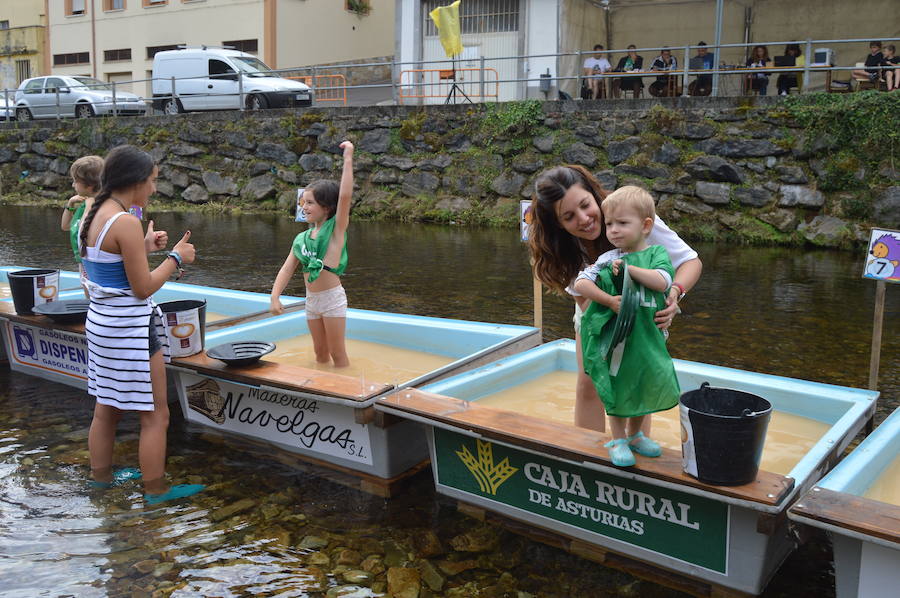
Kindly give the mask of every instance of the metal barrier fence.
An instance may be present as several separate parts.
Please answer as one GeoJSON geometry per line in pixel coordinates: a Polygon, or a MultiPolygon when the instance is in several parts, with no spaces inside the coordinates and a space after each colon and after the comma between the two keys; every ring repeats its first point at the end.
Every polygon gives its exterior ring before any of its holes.
{"type": "Polygon", "coordinates": [[[285,76],[286,79],[297,80],[305,84],[315,91],[315,100],[319,102],[341,102],[345,107],[347,104],[347,87],[345,75],[340,74],[318,74],[306,76],[285,76]]]}
{"type": "MultiPolygon", "coordinates": [[[[295,67],[270,71],[272,75],[310,81],[315,101],[351,103],[351,94],[369,95],[372,103],[429,103],[448,94],[453,83],[439,74],[454,71],[467,74],[470,79],[457,81],[457,89],[466,92],[462,100],[499,100],[501,84],[512,84],[516,90],[515,100],[532,96],[556,99],[549,94],[570,82],[574,83],[576,93],[585,78],[582,69],[583,57],[595,54],[589,51],[478,58],[478,67],[454,68],[451,59],[402,63],[397,61],[339,65],[328,65],[330,70],[390,67],[393,77],[382,83],[348,86],[343,75],[319,73],[323,67],[295,67]],[[524,64],[540,61],[556,63],[555,74],[498,79],[499,70],[492,65],[515,60],[518,72],[524,72],[524,64]],[[562,75],[564,60],[573,63],[566,70],[572,74],[562,75]]],[[[665,95],[690,95],[692,77],[712,77],[709,93],[713,96],[741,95],[749,92],[746,82],[748,74],[796,74],[798,93],[810,92],[812,74],[825,74],[828,91],[850,91],[855,80],[865,84],[865,79],[851,75],[863,68],[857,62],[852,66],[835,66],[812,63],[814,45],[855,43],[868,45],[870,39],[861,39],[773,41],[710,45],[704,47],[716,56],[716,67],[711,69],[690,68],[691,53],[701,47],[696,45],[636,48],[635,52],[655,52],[667,49],[680,59],[681,67],[668,71],[605,72],[596,76],[605,82],[635,78],[669,76],[664,86],[665,95]],[[732,64],[723,63],[721,57],[725,52],[744,51],[757,45],[784,46],[797,43],[803,50],[806,64],[799,66],[768,66],[761,68],[748,68],[744,59],[732,64]],[[851,73],[850,85],[840,89],[831,89],[833,73],[851,73]],[[739,78],[739,85],[729,87],[721,83],[739,78]]],[[[123,96],[120,86],[153,82],[149,79],[102,83],[82,87],[109,89],[109,94],[90,103],[91,111],[83,109],[79,115],[66,101],[72,94],[55,88],[40,104],[43,119],[108,114],[112,115],[160,112],[159,107],[177,105],[180,98],[174,76],[164,84],[169,91],[144,100],[143,112],[123,96]]],[[[253,96],[244,91],[244,77],[237,77],[237,91],[224,94],[206,93],[192,94],[202,98],[236,98],[235,104],[224,108],[243,110],[256,107],[247,101],[253,96]]],[[[21,89],[4,89],[0,95],[6,104],[0,107],[0,119],[10,122],[18,109],[24,117],[21,89]]],[[[629,49],[611,49],[603,54],[625,54],[629,49]]],[[[900,38],[883,38],[881,42],[897,42],[900,38]]],[[[882,67],[882,72],[899,67],[882,67]]]]}
{"type": "Polygon", "coordinates": [[[453,69],[410,69],[401,71],[398,95],[398,103],[403,104],[409,100],[440,100],[446,103],[476,99],[483,101],[490,98],[497,100],[499,96],[499,75],[495,69],[457,68],[453,69]]]}

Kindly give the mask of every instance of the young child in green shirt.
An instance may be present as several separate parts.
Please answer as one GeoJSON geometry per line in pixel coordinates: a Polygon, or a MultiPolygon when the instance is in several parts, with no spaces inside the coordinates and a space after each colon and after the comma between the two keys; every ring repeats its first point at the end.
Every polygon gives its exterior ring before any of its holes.
{"type": "Polygon", "coordinates": [[[606,444],[613,464],[622,467],[635,465],[633,451],[649,458],[662,455],[660,445],[641,433],[641,426],[647,414],[672,408],[678,403],[680,391],[671,358],[666,348],[664,335],[654,323],[654,315],[665,303],[665,294],[671,286],[674,270],[666,249],[659,245],[647,246],[647,239],[655,220],[654,201],[648,192],[636,186],[625,186],[607,196],[601,204],[608,239],[616,248],[600,256],[595,264],[580,273],[574,284],[574,290],[592,301],[583,317],[581,331],[585,372],[590,376],[607,412],[613,439],[606,444]],[[621,317],[625,268],[635,286],[638,302],[625,307],[627,311],[634,307],[634,322],[630,333],[612,347],[610,336],[615,329],[617,317],[621,317]]]}

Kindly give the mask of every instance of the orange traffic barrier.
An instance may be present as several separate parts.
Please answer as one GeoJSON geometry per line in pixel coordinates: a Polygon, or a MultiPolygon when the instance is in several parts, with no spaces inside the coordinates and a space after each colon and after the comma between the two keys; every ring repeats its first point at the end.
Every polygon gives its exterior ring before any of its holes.
{"type": "Polygon", "coordinates": [[[455,91],[456,101],[464,100],[463,94],[472,100],[484,101],[491,98],[497,101],[499,94],[499,79],[497,71],[492,68],[481,69],[477,68],[457,68],[455,69],[413,69],[401,71],[398,97],[400,104],[409,99],[435,99],[440,98],[446,102],[451,97],[451,91],[455,91]],[[455,83],[456,89],[452,89],[455,83]]]}
{"type": "Polygon", "coordinates": [[[292,76],[284,78],[301,81],[314,90],[314,98],[316,102],[340,102],[346,106],[347,104],[347,89],[345,76],[341,74],[317,74],[306,76],[292,76]]]}

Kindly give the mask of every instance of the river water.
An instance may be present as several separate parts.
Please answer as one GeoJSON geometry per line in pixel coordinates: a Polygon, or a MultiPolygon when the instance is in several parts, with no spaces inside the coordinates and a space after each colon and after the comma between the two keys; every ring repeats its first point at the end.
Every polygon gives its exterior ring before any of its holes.
{"type": "MultiPolygon", "coordinates": [[[[91,401],[76,390],[1,369],[0,374],[0,593],[4,596],[306,596],[379,595],[384,583],[352,593],[350,581],[360,580],[360,568],[372,571],[410,561],[435,574],[421,596],[496,597],[681,596],[676,592],[572,556],[503,531],[482,528],[435,494],[429,476],[418,476],[403,496],[387,501],[337,485],[326,473],[232,439],[225,441],[186,423],[174,409],[169,434],[169,475],[178,482],[204,482],[210,489],[195,500],[151,508],[142,503],[137,485],[102,492],[89,490],[85,482],[91,401]],[[489,539],[490,550],[474,554],[457,551],[453,539],[463,533],[489,539]]],[[[835,384],[863,387],[867,384],[875,283],[861,278],[864,253],[698,244],[705,275],[684,303],[668,344],[673,357],[835,384]]],[[[532,287],[526,253],[513,230],[473,229],[377,222],[353,222],[349,233],[350,268],[343,278],[351,307],[527,325],[532,319],[532,287]]],[[[300,226],[279,215],[154,214],[156,230],[166,229],[173,241],[189,228],[199,253],[183,282],[267,292],[300,226]]],[[[65,234],[58,230],[59,211],[31,207],[0,207],[0,264],[75,269],[65,234]]],[[[831,551],[824,537],[816,534],[779,571],[764,596],[833,595],[831,551]]],[[[884,328],[877,423],[900,405],[900,293],[889,286],[884,328]]],[[[545,295],[544,340],[571,336],[571,302],[545,295]]],[[[118,462],[133,464],[137,448],[138,419],[125,417],[119,429],[118,462]]],[[[297,276],[285,293],[303,294],[302,281],[297,276]]]]}

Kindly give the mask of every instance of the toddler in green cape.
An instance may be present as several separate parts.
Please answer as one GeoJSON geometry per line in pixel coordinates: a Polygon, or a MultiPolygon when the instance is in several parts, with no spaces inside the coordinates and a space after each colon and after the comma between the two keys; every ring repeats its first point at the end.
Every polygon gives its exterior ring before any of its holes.
{"type": "Polygon", "coordinates": [[[636,186],[626,186],[609,195],[601,203],[608,239],[616,248],[600,256],[596,263],[580,273],[574,284],[574,290],[592,301],[582,320],[581,333],[585,372],[590,376],[608,414],[613,439],[605,445],[610,451],[611,462],[620,467],[635,465],[633,451],[650,458],[662,455],[660,446],[641,432],[641,425],[647,414],[672,408],[677,404],[680,391],[672,362],[665,345],[665,338],[654,322],[654,315],[665,302],[665,294],[671,286],[674,269],[664,247],[647,245],[646,239],[652,229],[655,217],[654,201],[648,192],[636,186]],[[610,337],[623,306],[622,286],[626,267],[632,283],[636,283],[637,300],[631,332],[613,347],[609,346],[610,337]]]}

